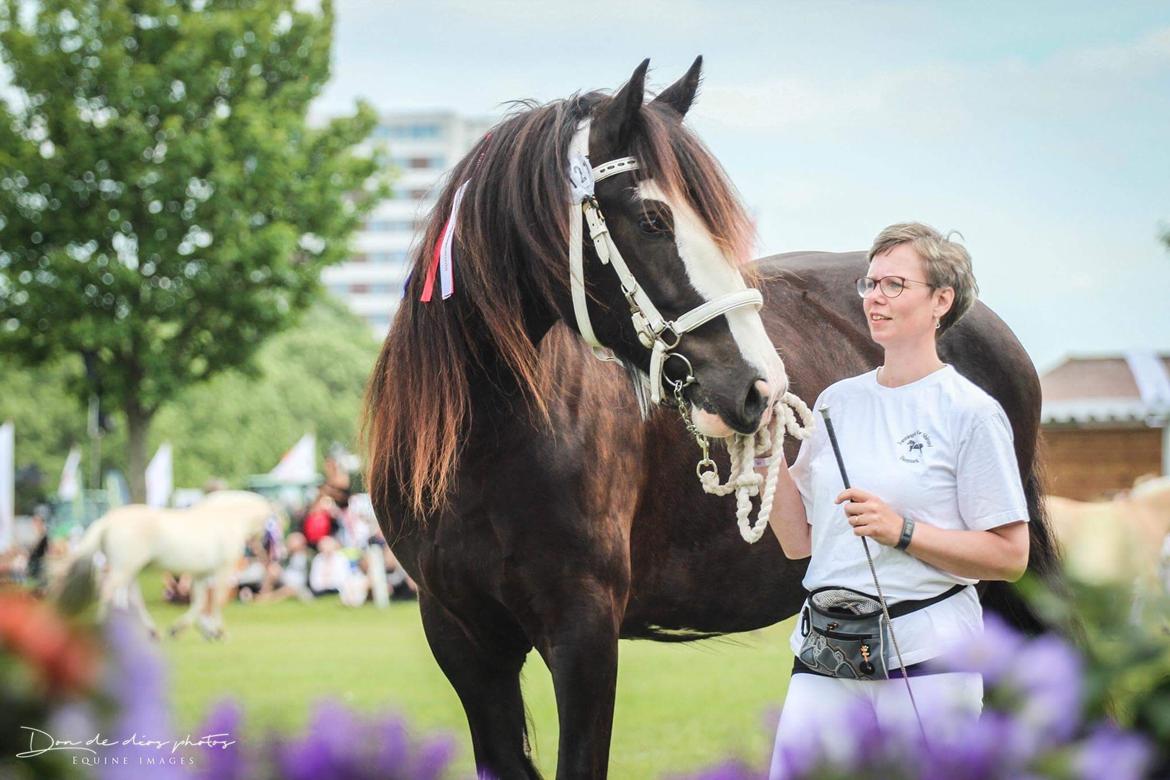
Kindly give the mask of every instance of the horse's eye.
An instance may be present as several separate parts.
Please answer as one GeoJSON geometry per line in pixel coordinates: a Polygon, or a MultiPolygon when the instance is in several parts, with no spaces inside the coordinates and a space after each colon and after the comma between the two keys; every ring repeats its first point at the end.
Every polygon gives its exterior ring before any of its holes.
{"type": "Polygon", "coordinates": [[[670,234],[671,228],[665,219],[658,215],[653,213],[643,213],[640,218],[639,223],[640,229],[644,234],[651,235],[670,234]]]}

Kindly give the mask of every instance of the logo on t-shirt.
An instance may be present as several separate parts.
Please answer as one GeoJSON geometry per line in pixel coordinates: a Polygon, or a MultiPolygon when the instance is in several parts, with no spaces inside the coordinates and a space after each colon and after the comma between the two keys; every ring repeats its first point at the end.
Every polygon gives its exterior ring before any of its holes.
{"type": "Polygon", "coordinates": [[[902,438],[899,442],[900,460],[909,463],[920,463],[923,459],[925,449],[933,446],[929,435],[921,431],[915,431],[902,438]]]}

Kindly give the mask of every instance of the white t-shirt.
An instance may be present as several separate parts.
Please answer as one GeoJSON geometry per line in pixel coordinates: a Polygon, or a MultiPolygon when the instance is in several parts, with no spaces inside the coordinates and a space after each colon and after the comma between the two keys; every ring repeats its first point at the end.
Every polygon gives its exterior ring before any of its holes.
{"type": "MultiPolygon", "coordinates": [[[[814,407],[816,430],[802,446],[790,472],[801,495],[811,527],[811,561],[802,585],[810,591],[827,586],[843,586],[874,595],[875,589],[860,537],[855,536],[841,505],[833,501],[845,489],[820,410],[827,406],[851,486],[877,495],[900,515],[944,529],[983,530],[1028,519],[1009,420],[998,402],[948,365],[910,384],[890,389],[878,384],[875,371],[834,383],[821,394],[814,407]]],[[[982,631],[982,611],[973,587],[941,602],[893,620],[893,626],[907,666],[944,653],[950,644],[982,631]]],[[[947,573],[903,551],[868,540],[882,590],[889,604],[933,597],[959,583],[974,585],[975,581],[947,573]]],[[[790,641],[796,653],[803,639],[798,625],[790,641]]],[[[899,664],[891,646],[887,651],[888,665],[895,669],[899,664]]]]}

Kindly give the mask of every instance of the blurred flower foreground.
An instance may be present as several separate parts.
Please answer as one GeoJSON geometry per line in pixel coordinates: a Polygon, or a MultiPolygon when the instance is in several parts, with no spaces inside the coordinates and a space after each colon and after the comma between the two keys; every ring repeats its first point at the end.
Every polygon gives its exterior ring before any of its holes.
{"type": "Polygon", "coordinates": [[[302,735],[240,735],[247,726],[239,706],[229,699],[216,706],[193,732],[180,734],[172,727],[166,669],[161,655],[135,618],[115,611],[102,628],[61,615],[49,605],[17,591],[0,591],[0,777],[32,778],[151,778],[215,780],[437,780],[450,777],[455,741],[448,735],[417,737],[401,717],[361,715],[332,701],[318,702],[302,735]]]}
{"type": "MultiPolygon", "coordinates": [[[[247,725],[237,703],[221,702],[191,734],[177,734],[171,724],[166,669],[158,650],[133,619],[116,611],[101,629],[17,591],[0,591],[0,776],[22,778],[204,778],[208,780],[364,780],[436,780],[453,777],[454,740],[449,736],[419,736],[398,716],[367,716],[330,701],[317,703],[303,734],[240,735],[247,725]]],[[[1127,731],[1093,712],[1101,677],[1077,650],[1053,635],[1026,640],[989,614],[984,637],[948,657],[941,671],[979,672],[985,680],[985,710],[977,722],[965,718],[945,702],[916,696],[926,729],[912,719],[900,724],[879,724],[865,704],[846,715],[831,745],[811,738],[783,757],[788,777],[801,779],[858,778],[953,780],[996,778],[1105,778],[1127,780],[1157,776],[1158,751],[1148,732],[1127,731]]],[[[750,764],[734,758],[684,780],[744,780],[764,777],[764,756],[750,764]]]]}

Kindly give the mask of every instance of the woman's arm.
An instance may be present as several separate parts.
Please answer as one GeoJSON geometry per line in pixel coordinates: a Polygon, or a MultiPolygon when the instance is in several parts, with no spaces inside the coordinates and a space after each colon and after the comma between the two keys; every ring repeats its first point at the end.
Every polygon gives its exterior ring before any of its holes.
{"type": "MultiPolygon", "coordinates": [[[[808,524],[804,504],[786,463],[782,460],[777,481],[772,509],[768,519],[770,526],[788,559],[802,559],[811,556],[811,528],[808,524]]],[[[763,470],[759,470],[762,475],[767,473],[763,470]]]]}
{"type": "MultiPolygon", "coordinates": [[[[943,529],[917,520],[910,545],[904,551],[931,565],[955,575],[975,579],[1017,581],[1026,570],[1029,553],[1029,534],[1027,524],[1022,517],[1019,522],[1010,523],[985,531],[943,529]]],[[[889,546],[897,545],[902,532],[903,518],[876,496],[864,490],[853,488],[840,493],[835,503],[846,503],[845,510],[856,535],[872,538],[879,543],[889,546]]]]}

